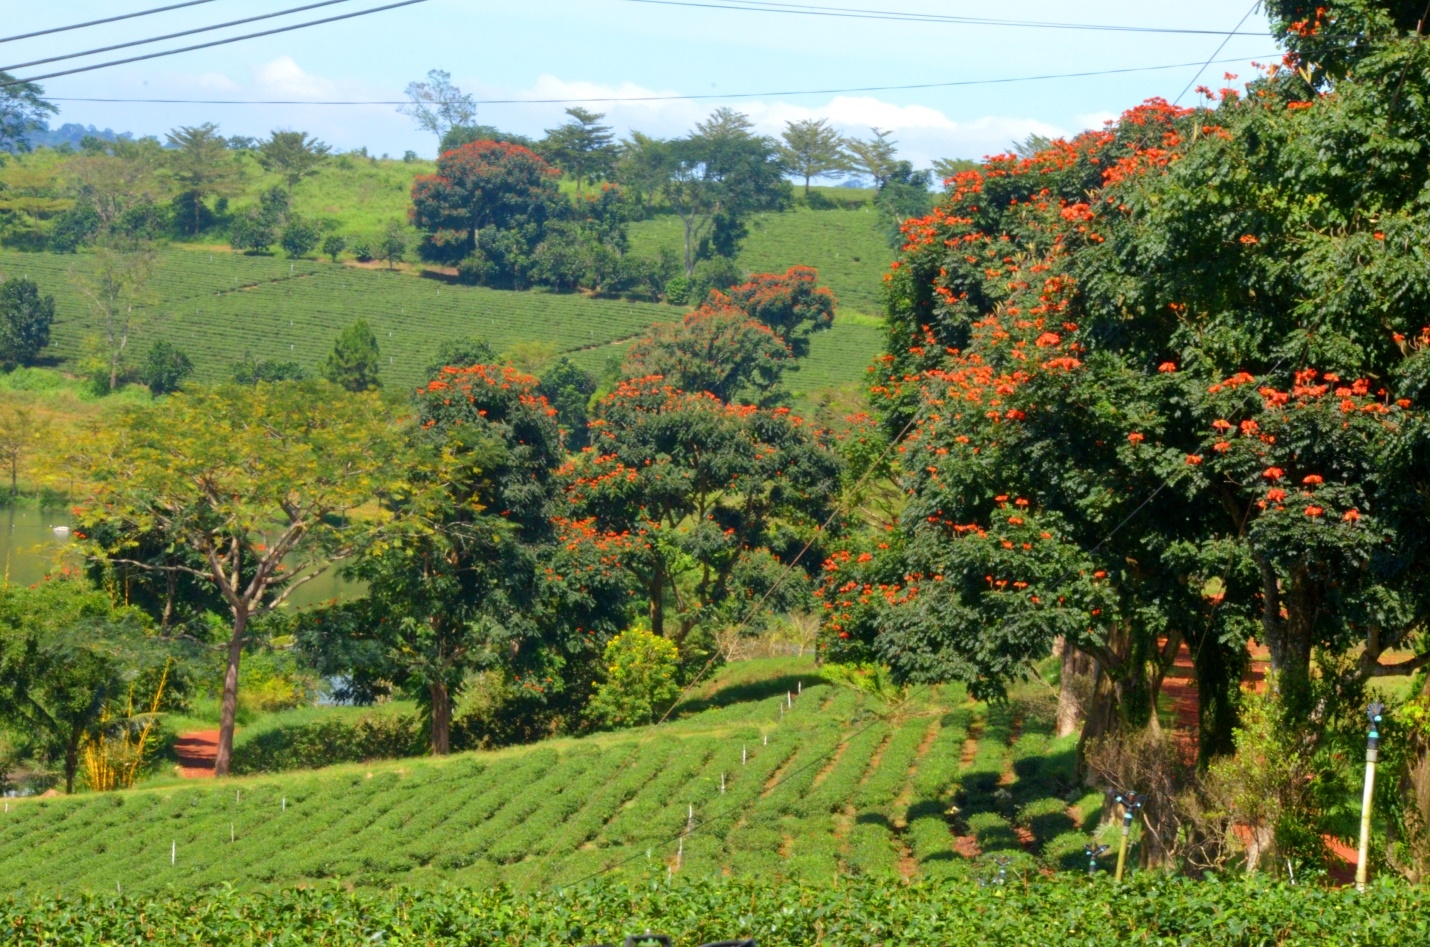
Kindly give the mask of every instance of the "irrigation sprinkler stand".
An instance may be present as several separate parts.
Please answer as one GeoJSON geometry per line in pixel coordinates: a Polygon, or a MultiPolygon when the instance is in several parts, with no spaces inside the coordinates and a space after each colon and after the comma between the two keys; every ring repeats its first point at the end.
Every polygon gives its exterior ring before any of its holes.
{"type": "Polygon", "coordinates": [[[1379,731],[1385,707],[1381,702],[1373,702],[1367,709],[1370,725],[1367,742],[1365,775],[1360,828],[1358,857],[1355,880],[1357,890],[1364,892],[1367,880],[1370,834],[1376,764],[1378,760],[1379,731]]]}
{"type": "Polygon", "coordinates": [[[1109,846],[1105,845],[1090,844],[1085,845],[1084,851],[1089,860],[1089,864],[1088,873],[1090,876],[1095,874],[1097,870],[1097,859],[1109,850],[1109,846]]]}
{"type": "Polygon", "coordinates": [[[1118,793],[1116,797],[1116,802],[1122,805],[1124,810],[1121,834],[1115,877],[1118,882],[1123,881],[1131,827],[1135,812],[1142,808],[1145,797],[1134,792],[1118,793]]]}

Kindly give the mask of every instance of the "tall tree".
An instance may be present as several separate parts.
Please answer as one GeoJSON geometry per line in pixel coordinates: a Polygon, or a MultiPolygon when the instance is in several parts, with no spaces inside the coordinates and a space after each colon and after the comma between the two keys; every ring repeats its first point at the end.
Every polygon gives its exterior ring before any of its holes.
{"type": "Polygon", "coordinates": [[[333,348],[324,364],[323,377],[328,381],[350,392],[362,392],[381,388],[380,367],[380,353],[377,339],[366,322],[360,319],[343,330],[336,339],[333,348]]]}
{"type": "Polygon", "coordinates": [[[21,406],[0,407],[0,463],[9,468],[13,496],[18,496],[18,473],[26,458],[38,444],[48,426],[27,407],[21,406]]]}
{"type": "Polygon", "coordinates": [[[871,127],[873,138],[865,140],[857,139],[850,139],[846,145],[853,169],[870,177],[876,189],[882,187],[893,170],[896,159],[896,142],[889,139],[892,132],[871,127]]]}
{"type": "Polygon", "coordinates": [[[157,260],[153,249],[146,244],[131,242],[115,242],[96,251],[93,264],[80,281],[81,289],[102,321],[101,351],[107,368],[109,391],[116,389],[131,333],[135,329],[144,310],[153,300],[148,286],[157,260]]]}
{"type": "Polygon", "coordinates": [[[0,366],[9,371],[18,366],[30,364],[49,343],[55,308],[54,297],[49,295],[41,296],[37,285],[27,277],[15,277],[0,283],[0,366]]]}
{"type": "Polygon", "coordinates": [[[316,174],[332,150],[330,146],[300,131],[275,131],[259,147],[257,154],[258,162],[263,169],[282,176],[287,190],[288,203],[291,208],[293,188],[303,180],[316,174]]]}
{"type": "Polygon", "coordinates": [[[183,126],[166,133],[166,142],[175,150],[170,159],[170,167],[181,189],[178,201],[183,226],[192,235],[202,229],[206,199],[212,196],[227,196],[233,192],[240,178],[240,168],[230,158],[226,139],[218,133],[218,124],[205,123],[197,126],[183,126]]]}
{"type": "Polygon", "coordinates": [[[738,621],[749,602],[767,591],[772,552],[792,556],[799,540],[827,515],[839,483],[839,462],[816,435],[785,408],[770,410],[728,405],[710,394],[681,392],[657,375],[624,381],[599,404],[591,429],[595,449],[577,456],[568,492],[573,509],[603,531],[640,537],[645,546],[620,559],[646,593],[652,632],[674,639],[688,657],[705,646],[690,637],[693,632],[710,633],[722,623],[738,621]]]}
{"type": "Polygon", "coordinates": [[[613,174],[617,152],[611,127],[600,123],[605,114],[592,112],[580,107],[572,107],[565,110],[570,119],[556,128],[548,130],[538,149],[547,160],[575,179],[579,193],[583,184],[609,178],[613,174]]]}
{"type": "Polygon", "coordinates": [[[46,128],[47,116],[58,114],[59,109],[55,104],[44,99],[42,87],[32,82],[19,82],[10,74],[0,70],[0,152],[26,152],[30,150],[30,134],[46,128]]]}
{"type": "Polygon", "coordinates": [[[559,172],[527,148],[513,144],[481,140],[464,145],[438,157],[436,175],[418,177],[413,184],[411,217],[413,224],[427,233],[421,248],[423,258],[455,263],[471,255],[483,230],[510,231],[534,248],[545,222],[561,201],[556,185],[559,172]]]}
{"type": "Polygon", "coordinates": [[[427,80],[409,83],[404,92],[410,102],[397,108],[399,112],[412,118],[420,128],[434,134],[440,142],[453,127],[471,125],[477,114],[476,102],[472,96],[464,93],[452,83],[449,72],[434,69],[428,72],[427,80]]]}
{"type": "Polygon", "coordinates": [[[645,206],[647,213],[670,175],[670,150],[666,141],[646,135],[638,131],[631,131],[629,138],[621,140],[614,174],[617,182],[645,206]]]}
{"type": "Polygon", "coordinates": [[[700,124],[692,135],[670,143],[670,173],[663,187],[664,197],[684,223],[685,273],[690,276],[700,255],[734,256],[747,230],[746,221],[753,212],[780,208],[789,200],[790,186],[783,178],[774,141],[751,133],[752,123],[741,113],[722,107],[700,124]]]}
{"type": "Polygon", "coordinates": [[[346,516],[384,490],[399,488],[402,441],[377,394],[353,395],[321,382],[200,389],[125,410],[75,449],[63,464],[82,486],[76,521],[87,536],[87,552],[96,559],[158,573],[175,572],[209,582],[222,596],[229,613],[216,775],[228,775],[232,751],[241,658],[255,620],[282,606],[296,590],[354,552],[356,542],[374,524],[346,516]],[[136,541],[158,535],[166,546],[194,551],[203,561],[133,558],[136,541]]]}
{"type": "MultiPolygon", "coordinates": [[[[490,672],[524,693],[527,711],[571,713],[583,705],[595,678],[593,667],[605,642],[622,626],[630,592],[622,571],[611,564],[629,544],[629,538],[598,533],[590,524],[558,517],[557,471],[563,457],[555,413],[540,394],[535,379],[514,369],[480,364],[443,370],[417,393],[418,415],[410,429],[416,460],[408,491],[391,502],[391,540],[371,547],[349,570],[368,584],[368,596],[347,610],[359,619],[343,631],[339,649],[376,645],[393,680],[415,690],[428,717],[433,753],[449,752],[453,709],[477,670],[490,672]]],[[[531,723],[508,720],[515,730],[531,723]]]]}
{"type": "Polygon", "coordinates": [[[845,147],[845,139],[824,119],[805,119],[786,123],[779,152],[780,158],[791,172],[804,179],[805,196],[809,196],[811,179],[849,170],[851,166],[845,147]]]}

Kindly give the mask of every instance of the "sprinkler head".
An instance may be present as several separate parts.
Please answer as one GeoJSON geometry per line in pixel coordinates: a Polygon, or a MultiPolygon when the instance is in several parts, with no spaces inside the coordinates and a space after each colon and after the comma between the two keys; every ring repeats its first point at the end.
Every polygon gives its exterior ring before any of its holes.
{"type": "Polygon", "coordinates": [[[1383,715],[1386,708],[1384,704],[1378,701],[1370,704],[1367,709],[1366,713],[1373,727],[1378,726],[1382,721],[1383,715]]]}

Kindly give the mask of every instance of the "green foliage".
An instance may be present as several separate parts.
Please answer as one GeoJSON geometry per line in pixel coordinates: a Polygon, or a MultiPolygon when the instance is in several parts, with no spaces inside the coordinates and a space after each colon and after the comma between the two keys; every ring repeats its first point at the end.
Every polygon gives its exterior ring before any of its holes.
{"type": "Polygon", "coordinates": [[[556,411],[555,417],[562,430],[563,444],[567,451],[578,452],[589,443],[587,427],[589,402],[597,389],[597,380],[592,374],[580,368],[563,356],[542,373],[538,391],[556,411]]]}
{"type": "Polygon", "coordinates": [[[254,732],[246,729],[235,743],[232,772],[238,775],[318,768],[337,764],[416,756],[426,749],[428,742],[420,721],[414,714],[389,712],[385,710],[366,710],[340,715],[326,715],[306,722],[284,723],[254,732]]]}
{"type": "Polygon", "coordinates": [[[47,116],[58,114],[58,107],[43,98],[43,88],[35,83],[20,80],[8,73],[0,72],[0,152],[26,152],[30,150],[30,134],[45,128],[47,116]]]}
{"type": "Polygon", "coordinates": [[[6,371],[12,371],[17,367],[31,364],[50,341],[51,326],[54,320],[55,304],[53,296],[41,296],[37,285],[27,277],[17,277],[0,282],[0,366],[6,371]]]}
{"type": "Polygon", "coordinates": [[[348,241],[342,234],[330,233],[322,240],[321,252],[330,258],[333,263],[338,263],[338,256],[348,247],[348,241]]]}
{"type": "Polygon", "coordinates": [[[359,936],[395,943],[484,940],[499,930],[503,938],[525,943],[618,942],[626,935],[648,930],[673,935],[676,943],[691,944],[748,936],[769,947],[797,947],[813,943],[901,943],[916,947],[977,947],[991,942],[1093,944],[1114,940],[1168,946],[1193,942],[1211,947],[1244,947],[1271,942],[1297,947],[1332,941],[1352,947],[1382,947],[1422,936],[1425,905],[1418,888],[1379,884],[1364,894],[1319,892],[1289,885],[1246,882],[1207,885],[1149,875],[1117,887],[1104,880],[1029,877],[1023,884],[1015,873],[1005,884],[979,888],[972,883],[903,885],[879,879],[841,881],[834,884],[707,879],[633,884],[605,881],[536,898],[517,894],[503,887],[442,891],[354,891],[324,886],[248,895],[77,896],[58,900],[17,897],[0,906],[0,921],[46,944],[125,944],[140,927],[158,940],[195,939],[246,946],[278,941],[334,942],[359,936]]]}
{"type": "Polygon", "coordinates": [[[321,238],[321,230],[316,222],[291,215],[283,227],[279,240],[280,245],[289,258],[305,258],[318,246],[321,238]]]}
{"type": "Polygon", "coordinates": [[[548,129],[545,137],[537,146],[541,154],[552,164],[575,179],[579,189],[582,184],[609,178],[613,173],[617,152],[610,126],[599,124],[604,115],[578,107],[570,107],[565,110],[570,120],[555,129],[548,129]]]}
{"type": "Polygon", "coordinates": [[[269,383],[291,381],[299,382],[307,380],[308,374],[300,364],[290,361],[272,361],[250,358],[234,363],[231,369],[231,380],[237,385],[255,385],[261,382],[269,383]]]}
{"type": "Polygon", "coordinates": [[[100,734],[106,711],[122,701],[133,673],[158,651],[145,641],[145,621],[137,609],[116,608],[106,594],[75,578],[45,582],[35,588],[0,587],[0,724],[23,753],[43,766],[59,766],[66,792],[74,792],[80,752],[86,740],[100,734]]]}
{"type": "Polygon", "coordinates": [[[778,155],[786,168],[803,179],[806,199],[810,194],[810,183],[812,179],[851,169],[843,137],[824,119],[806,119],[786,122],[778,155]]]}
{"type": "Polygon", "coordinates": [[[168,394],[177,390],[184,379],[193,374],[193,365],[187,355],[179,348],[163,340],[156,340],[147,350],[140,372],[140,380],[148,386],[152,395],[168,394]]]}
{"type": "Polygon", "coordinates": [[[201,232],[213,219],[205,202],[208,197],[227,197],[236,191],[241,174],[241,168],[231,160],[225,140],[218,133],[218,126],[211,122],[197,126],[186,126],[174,129],[166,135],[167,143],[175,150],[170,160],[172,172],[181,190],[174,200],[175,219],[182,233],[192,236],[201,232]]]}
{"type": "Polygon", "coordinates": [[[109,423],[75,446],[59,467],[74,478],[77,526],[88,534],[86,553],[98,563],[120,560],[141,572],[164,576],[201,574],[226,603],[230,625],[216,773],[225,774],[231,752],[240,662],[251,624],[284,604],[295,587],[350,553],[350,544],[372,524],[336,518],[371,500],[379,485],[391,489],[401,446],[395,429],[376,395],[353,395],[323,383],[282,383],[198,389],[111,415],[109,423]]]}
{"type": "Polygon", "coordinates": [[[256,155],[259,165],[266,171],[279,175],[286,185],[289,204],[294,187],[301,181],[316,174],[330,154],[331,147],[300,131],[273,131],[268,139],[260,144],[256,155]]]}
{"type": "Polygon", "coordinates": [[[352,392],[361,392],[382,388],[380,373],[380,353],[377,341],[366,321],[360,319],[343,330],[336,339],[332,350],[323,367],[323,377],[330,382],[352,392]]]}
{"type": "Polygon", "coordinates": [[[681,693],[677,678],[679,667],[679,652],[674,644],[651,633],[647,628],[635,626],[614,637],[606,646],[603,658],[606,678],[596,690],[587,709],[589,717],[607,727],[628,727],[653,723],[666,711],[681,693]]]}

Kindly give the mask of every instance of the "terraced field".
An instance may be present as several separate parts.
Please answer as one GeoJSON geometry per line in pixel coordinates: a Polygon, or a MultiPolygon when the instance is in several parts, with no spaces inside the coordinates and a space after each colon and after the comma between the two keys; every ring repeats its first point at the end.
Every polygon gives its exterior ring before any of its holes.
{"type": "Polygon", "coordinates": [[[520,889],[570,884],[599,871],[634,879],[654,874],[779,876],[817,883],[843,874],[935,878],[987,874],[987,860],[971,860],[979,852],[1069,869],[1082,863],[1083,828],[1097,819],[1100,794],[1068,805],[1073,744],[1050,739],[1046,707],[1032,699],[994,708],[967,700],[959,688],[922,690],[897,713],[856,691],[824,683],[807,659],[734,664],[676,720],[663,726],[435,760],[413,760],[60,799],[10,801],[0,823],[0,890],[40,892],[141,892],[224,883],[250,888],[327,878],[368,885],[505,882],[520,889]]]}
{"type": "MultiPolygon", "coordinates": [[[[416,385],[437,346],[446,339],[472,335],[487,338],[499,352],[520,342],[539,341],[576,356],[578,361],[597,371],[623,352],[622,342],[640,333],[649,323],[680,318],[682,308],[543,292],[514,292],[459,285],[402,272],[234,254],[222,250],[172,249],[161,254],[151,286],[153,303],[140,317],[130,342],[131,360],[138,360],[152,339],[165,338],[191,356],[200,381],[226,380],[232,364],[243,358],[294,360],[313,369],[321,364],[341,328],[362,317],[377,333],[388,387],[416,385]]],[[[81,282],[91,256],[0,252],[0,276],[29,275],[58,300],[51,355],[69,364],[81,354],[87,336],[98,336],[102,325],[83,294],[81,282]]],[[[864,368],[883,343],[877,328],[842,322],[816,338],[813,350],[789,386],[800,393],[861,382],[864,368]]]]}

